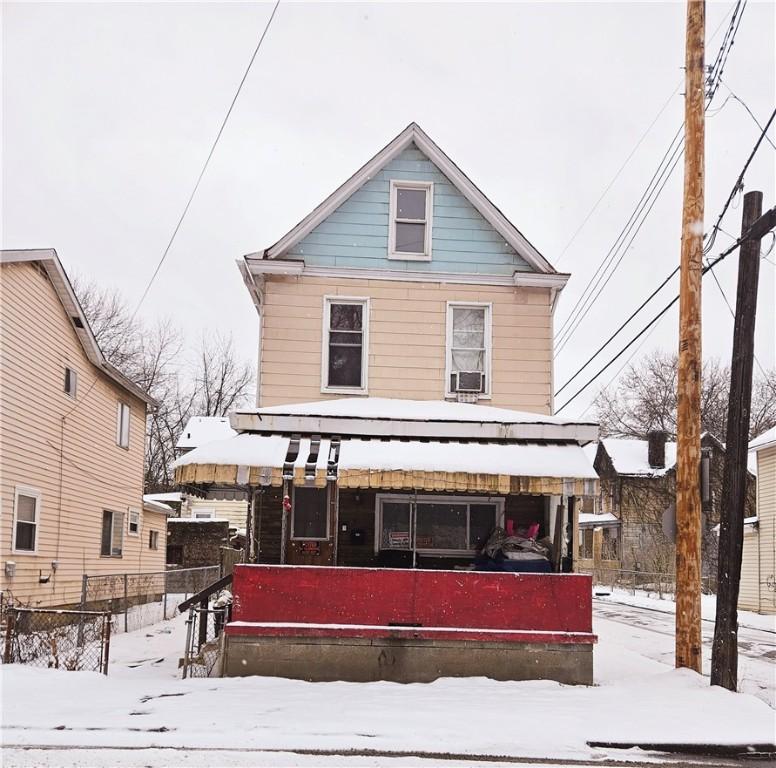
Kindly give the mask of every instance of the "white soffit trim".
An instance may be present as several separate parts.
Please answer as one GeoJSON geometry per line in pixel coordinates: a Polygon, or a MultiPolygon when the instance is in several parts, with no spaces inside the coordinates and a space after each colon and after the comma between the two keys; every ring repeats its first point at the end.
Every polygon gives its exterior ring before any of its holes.
{"type": "Polygon", "coordinates": [[[282,238],[264,252],[268,258],[275,258],[282,255],[306,236],[359,188],[401,152],[414,142],[507,242],[539,273],[554,274],[555,270],[550,264],[526,238],[417,124],[413,122],[373,157],[282,238]]]}
{"type": "Polygon", "coordinates": [[[54,249],[33,249],[29,250],[0,250],[0,263],[7,264],[37,262],[42,266],[48,276],[89,361],[124,389],[150,405],[155,407],[158,403],[144,390],[129,379],[105,359],[64,269],[54,249]]]}
{"type": "Polygon", "coordinates": [[[457,273],[411,270],[401,270],[310,266],[301,261],[263,259],[259,256],[247,255],[238,265],[246,281],[246,272],[252,276],[261,277],[265,275],[286,275],[344,279],[360,279],[394,281],[452,283],[546,288],[562,290],[571,275],[558,273],[545,273],[515,272],[511,275],[493,275],[481,273],[457,273]]]}

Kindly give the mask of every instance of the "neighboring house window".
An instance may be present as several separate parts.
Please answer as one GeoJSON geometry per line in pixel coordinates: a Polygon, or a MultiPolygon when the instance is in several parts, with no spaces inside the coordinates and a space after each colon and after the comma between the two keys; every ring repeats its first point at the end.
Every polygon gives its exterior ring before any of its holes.
{"type": "Polygon", "coordinates": [[[149,530],[149,549],[154,550],[158,550],[158,544],[159,532],[155,530],[149,530]]]}
{"type": "Polygon", "coordinates": [[[34,489],[23,487],[17,487],[15,491],[13,541],[13,552],[25,552],[34,553],[37,549],[37,538],[41,501],[41,493],[34,489]]]}
{"type": "Polygon", "coordinates": [[[206,507],[193,510],[193,519],[214,519],[216,516],[216,511],[214,507],[206,507]]]}
{"type": "Polygon", "coordinates": [[[75,399],[77,394],[77,374],[75,370],[69,367],[65,367],[64,386],[64,392],[70,397],[75,399]]]}
{"type": "Polygon", "coordinates": [[[419,497],[417,503],[401,497],[381,496],[378,500],[378,529],[376,539],[376,548],[411,550],[414,546],[417,551],[432,554],[470,554],[481,550],[496,526],[503,524],[503,504],[499,502],[482,502],[478,500],[455,497],[448,499],[440,497],[419,497]]]}
{"type": "Polygon", "coordinates": [[[140,515],[139,511],[135,510],[130,510],[128,514],[128,534],[134,536],[138,536],[140,532],[140,515]]]}
{"type": "Polygon", "coordinates": [[[447,337],[446,344],[447,396],[465,392],[489,395],[491,391],[491,306],[487,304],[469,304],[447,303],[447,337]]]}
{"type": "Polygon", "coordinates": [[[293,498],[291,532],[292,539],[324,540],[329,538],[328,494],[326,488],[308,488],[295,486],[293,490],[293,498]]]}
{"type": "Polygon", "coordinates": [[[124,513],[105,510],[103,514],[101,545],[101,556],[108,557],[122,557],[123,549],[124,513]]]}
{"type": "Polygon", "coordinates": [[[129,448],[130,409],[129,405],[119,401],[117,409],[117,424],[116,439],[118,447],[129,448]]]}
{"type": "Polygon", "coordinates": [[[391,180],[390,185],[389,228],[389,258],[412,260],[431,260],[431,234],[433,203],[433,184],[429,182],[417,182],[391,180]]]}
{"type": "Polygon", "coordinates": [[[326,297],[324,306],[323,363],[323,390],[344,393],[367,392],[368,326],[369,304],[368,299],[341,299],[337,297],[326,297]]]}

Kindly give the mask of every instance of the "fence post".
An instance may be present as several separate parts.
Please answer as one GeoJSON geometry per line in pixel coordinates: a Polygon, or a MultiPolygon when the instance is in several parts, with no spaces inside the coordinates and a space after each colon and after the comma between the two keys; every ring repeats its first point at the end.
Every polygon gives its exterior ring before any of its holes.
{"type": "Polygon", "coordinates": [[[103,646],[103,651],[104,655],[103,660],[103,674],[107,676],[108,674],[109,657],[112,616],[110,612],[104,614],[103,637],[104,641],[103,646]]]}
{"type": "Polygon", "coordinates": [[[16,620],[16,609],[10,606],[6,610],[7,621],[6,626],[5,645],[3,659],[4,664],[8,664],[12,663],[13,657],[12,647],[13,645],[13,637],[16,620]]]}
{"type": "Polygon", "coordinates": [[[636,591],[636,575],[635,571],[633,571],[631,576],[632,586],[632,593],[635,597],[636,591]]]}
{"type": "Polygon", "coordinates": [[[128,574],[124,573],[124,613],[124,621],[125,633],[128,632],[128,574]]]}
{"type": "Polygon", "coordinates": [[[193,621],[194,609],[192,606],[189,610],[189,615],[186,624],[187,626],[186,639],[183,664],[182,678],[186,680],[191,647],[190,649],[192,634],[192,627],[193,621]]]}
{"type": "Polygon", "coordinates": [[[163,597],[163,619],[166,620],[167,618],[167,602],[168,584],[167,573],[165,570],[164,574],[163,597]]]}
{"type": "Polygon", "coordinates": [[[81,597],[81,603],[80,607],[81,611],[86,611],[86,602],[88,586],[88,576],[85,572],[82,576],[81,597]]]}

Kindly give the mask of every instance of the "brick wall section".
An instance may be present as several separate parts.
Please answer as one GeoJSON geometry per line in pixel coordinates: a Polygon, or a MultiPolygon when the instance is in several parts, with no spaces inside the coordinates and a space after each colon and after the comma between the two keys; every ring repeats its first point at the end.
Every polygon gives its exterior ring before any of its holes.
{"type": "Polygon", "coordinates": [[[202,521],[192,522],[181,519],[169,519],[168,524],[168,548],[182,547],[182,553],[181,562],[176,564],[185,567],[197,567],[221,565],[220,547],[228,546],[228,521],[202,521]]]}

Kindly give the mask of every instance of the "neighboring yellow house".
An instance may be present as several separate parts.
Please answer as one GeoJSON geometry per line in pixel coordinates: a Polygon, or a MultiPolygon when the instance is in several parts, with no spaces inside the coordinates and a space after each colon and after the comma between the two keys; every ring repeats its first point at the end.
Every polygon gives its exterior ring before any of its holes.
{"type": "Polygon", "coordinates": [[[757,516],[745,520],[742,564],[738,608],[763,613],[776,613],[776,426],[753,440],[748,448],[755,452],[757,464],[757,516]]]}
{"type": "Polygon", "coordinates": [[[143,503],[143,479],[147,408],[155,402],[104,359],[55,250],[0,251],[0,550],[2,557],[0,584],[4,599],[31,606],[75,605],[80,599],[83,575],[165,570],[167,509],[143,503]]]}

